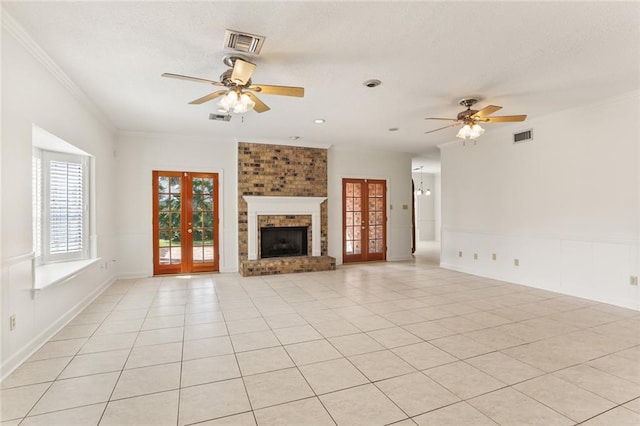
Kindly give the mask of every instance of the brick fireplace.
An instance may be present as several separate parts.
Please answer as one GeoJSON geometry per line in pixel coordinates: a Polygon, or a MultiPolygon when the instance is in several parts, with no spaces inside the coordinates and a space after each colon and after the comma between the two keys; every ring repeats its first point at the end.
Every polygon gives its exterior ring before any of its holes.
{"type": "Polygon", "coordinates": [[[243,276],[263,275],[335,269],[335,259],[327,256],[327,150],[323,149],[274,145],[238,143],[238,165],[239,257],[240,271],[243,276]],[[260,252],[260,229],[266,227],[307,227],[307,255],[263,257],[260,252]]]}

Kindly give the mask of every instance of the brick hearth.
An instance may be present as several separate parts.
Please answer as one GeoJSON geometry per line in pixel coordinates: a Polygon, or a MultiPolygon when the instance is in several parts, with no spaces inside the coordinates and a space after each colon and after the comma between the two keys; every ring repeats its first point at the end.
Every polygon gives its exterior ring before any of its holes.
{"type": "Polygon", "coordinates": [[[246,277],[251,276],[268,275],[318,271],[335,270],[335,258],[327,256],[298,256],[296,257],[283,257],[253,260],[245,260],[241,266],[241,275],[246,277]]]}

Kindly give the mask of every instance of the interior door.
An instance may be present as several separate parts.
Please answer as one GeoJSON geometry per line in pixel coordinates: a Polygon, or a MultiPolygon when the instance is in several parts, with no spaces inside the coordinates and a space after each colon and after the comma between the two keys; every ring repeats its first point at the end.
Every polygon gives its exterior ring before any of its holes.
{"type": "Polygon", "coordinates": [[[214,173],[205,173],[162,171],[153,171],[153,225],[154,275],[206,272],[219,271],[218,228],[218,175],[214,173]]]}
{"type": "Polygon", "coordinates": [[[386,260],[386,180],[361,179],[343,179],[343,263],[386,260]]]}

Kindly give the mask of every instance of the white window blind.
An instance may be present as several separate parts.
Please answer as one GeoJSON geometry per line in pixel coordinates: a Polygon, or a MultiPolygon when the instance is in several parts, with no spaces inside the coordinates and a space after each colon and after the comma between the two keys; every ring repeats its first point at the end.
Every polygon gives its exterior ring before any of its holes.
{"type": "Polygon", "coordinates": [[[54,254],[83,252],[83,218],[84,214],[83,179],[82,164],[77,163],[51,160],[49,164],[49,218],[50,222],[49,233],[49,254],[54,254]]]}
{"type": "Polygon", "coordinates": [[[40,175],[43,189],[40,204],[34,197],[34,218],[37,219],[37,211],[41,211],[40,225],[34,225],[34,244],[38,243],[37,239],[40,238],[41,252],[41,263],[87,258],[89,252],[87,238],[88,232],[88,161],[87,157],[78,155],[46,151],[42,151],[41,172],[34,171],[35,176],[40,175]]]}

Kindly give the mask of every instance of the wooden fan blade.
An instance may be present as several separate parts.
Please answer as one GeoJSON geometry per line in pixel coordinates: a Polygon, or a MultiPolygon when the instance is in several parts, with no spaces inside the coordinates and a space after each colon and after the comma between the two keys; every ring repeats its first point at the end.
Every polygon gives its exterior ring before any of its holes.
{"type": "Polygon", "coordinates": [[[297,97],[304,97],[304,88],[301,87],[283,86],[267,85],[258,84],[252,85],[247,89],[263,94],[276,95],[290,96],[297,97]]]}
{"type": "Polygon", "coordinates": [[[526,119],[527,115],[513,115],[511,116],[501,116],[485,118],[480,121],[491,123],[498,122],[516,122],[523,121],[526,119]]]}
{"type": "Polygon", "coordinates": [[[429,131],[425,132],[425,134],[431,133],[448,128],[457,126],[461,124],[462,123],[456,123],[436,129],[429,131]]]}
{"type": "Polygon", "coordinates": [[[268,106],[264,103],[252,93],[250,92],[242,92],[245,93],[255,104],[254,109],[257,113],[261,113],[270,110],[270,107],[268,106]]]}
{"type": "Polygon", "coordinates": [[[501,109],[503,107],[494,105],[490,105],[480,110],[471,117],[479,117],[483,118],[501,109]]]}
{"type": "Polygon", "coordinates": [[[240,59],[235,59],[234,65],[231,77],[231,81],[240,85],[244,85],[248,83],[257,65],[240,59]]]}
{"type": "Polygon", "coordinates": [[[458,121],[457,119],[449,118],[444,118],[432,117],[428,117],[424,119],[427,120],[441,120],[454,121],[458,121]]]}
{"type": "Polygon", "coordinates": [[[229,91],[225,90],[221,90],[209,94],[203,97],[190,102],[188,103],[191,104],[201,104],[203,103],[211,100],[224,95],[229,91]]]}
{"type": "Polygon", "coordinates": [[[205,79],[194,77],[176,74],[168,73],[164,73],[160,76],[165,77],[173,78],[197,82],[214,85],[219,86],[224,86],[224,84],[220,82],[205,79]]]}

